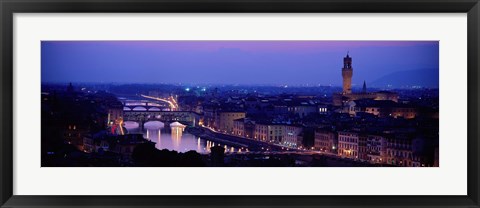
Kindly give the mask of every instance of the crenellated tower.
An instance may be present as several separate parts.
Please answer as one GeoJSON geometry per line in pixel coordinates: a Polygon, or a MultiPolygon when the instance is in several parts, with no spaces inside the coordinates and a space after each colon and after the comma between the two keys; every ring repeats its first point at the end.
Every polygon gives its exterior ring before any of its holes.
{"type": "Polygon", "coordinates": [[[352,94],[351,85],[353,73],[352,62],[352,58],[350,57],[349,56],[348,52],[346,57],[344,57],[344,65],[342,69],[343,85],[343,94],[352,94]]]}

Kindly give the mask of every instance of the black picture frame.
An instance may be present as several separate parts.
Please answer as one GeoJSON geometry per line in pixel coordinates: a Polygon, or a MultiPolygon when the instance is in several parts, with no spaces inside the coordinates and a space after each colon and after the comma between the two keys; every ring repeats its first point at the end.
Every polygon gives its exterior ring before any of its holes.
{"type": "MultiPolygon", "coordinates": [[[[396,0],[272,0],[178,0],[70,0],[0,0],[1,18],[1,42],[0,61],[1,65],[0,102],[1,125],[0,130],[1,137],[0,148],[0,204],[4,207],[108,207],[116,206],[123,207],[266,207],[370,207],[375,206],[390,207],[480,207],[479,182],[479,132],[478,128],[479,108],[479,35],[480,5],[478,0],[410,0],[406,1],[396,0]],[[314,13],[318,12],[341,13],[345,12],[366,13],[468,13],[468,157],[468,195],[464,196],[302,196],[35,196],[13,195],[13,112],[13,17],[14,13],[115,13],[117,12],[149,12],[183,13],[190,12],[213,12],[256,13],[260,12],[273,13],[314,13]]],[[[444,180],[457,180],[454,178],[447,178],[444,180]]]]}

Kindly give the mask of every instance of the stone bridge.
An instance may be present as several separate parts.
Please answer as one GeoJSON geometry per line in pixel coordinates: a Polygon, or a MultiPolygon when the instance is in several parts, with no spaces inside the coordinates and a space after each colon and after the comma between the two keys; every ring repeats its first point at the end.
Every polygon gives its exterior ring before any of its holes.
{"type": "Polygon", "coordinates": [[[147,105],[149,106],[139,105],[132,105],[130,106],[124,106],[123,109],[124,112],[131,111],[162,111],[166,109],[170,109],[171,108],[159,106],[153,106],[147,105]]]}
{"type": "Polygon", "coordinates": [[[138,122],[142,127],[145,122],[151,121],[160,121],[167,124],[171,123],[176,121],[189,126],[196,126],[200,120],[201,116],[195,112],[189,111],[147,111],[149,110],[143,111],[125,111],[124,109],[123,116],[123,121],[133,121],[138,122]]]}

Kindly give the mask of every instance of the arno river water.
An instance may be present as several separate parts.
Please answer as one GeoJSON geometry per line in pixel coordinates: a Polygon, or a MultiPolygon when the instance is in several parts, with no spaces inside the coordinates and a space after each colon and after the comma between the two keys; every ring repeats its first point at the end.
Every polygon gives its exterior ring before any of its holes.
{"type": "Polygon", "coordinates": [[[210,152],[210,147],[219,145],[225,148],[227,152],[237,151],[237,149],[233,147],[222,144],[217,143],[204,139],[195,136],[189,133],[185,132],[185,128],[180,126],[166,126],[162,123],[158,121],[154,121],[145,123],[143,131],[141,129],[138,123],[134,122],[126,121],[125,126],[129,133],[142,133],[144,138],[151,141],[156,143],[155,147],[160,150],[164,149],[173,150],[180,152],[185,152],[193,150],[199,153],[205,154],[210,152]]]}

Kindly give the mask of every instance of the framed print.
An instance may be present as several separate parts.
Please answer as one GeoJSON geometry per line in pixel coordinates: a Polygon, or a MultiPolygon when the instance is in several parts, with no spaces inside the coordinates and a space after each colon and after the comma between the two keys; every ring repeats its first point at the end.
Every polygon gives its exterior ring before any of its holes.
{"type": "Polygon", "coordinates": [[[479,1],[347,1],[188,1],[41,1],[2,1],[1,65],[1,207],[102,206],[197,207],[225,206],[248,207],[343,207],[376,206],[417,207],[422,206],[479,207],[478,140],[478,27],[479,1]]]}

